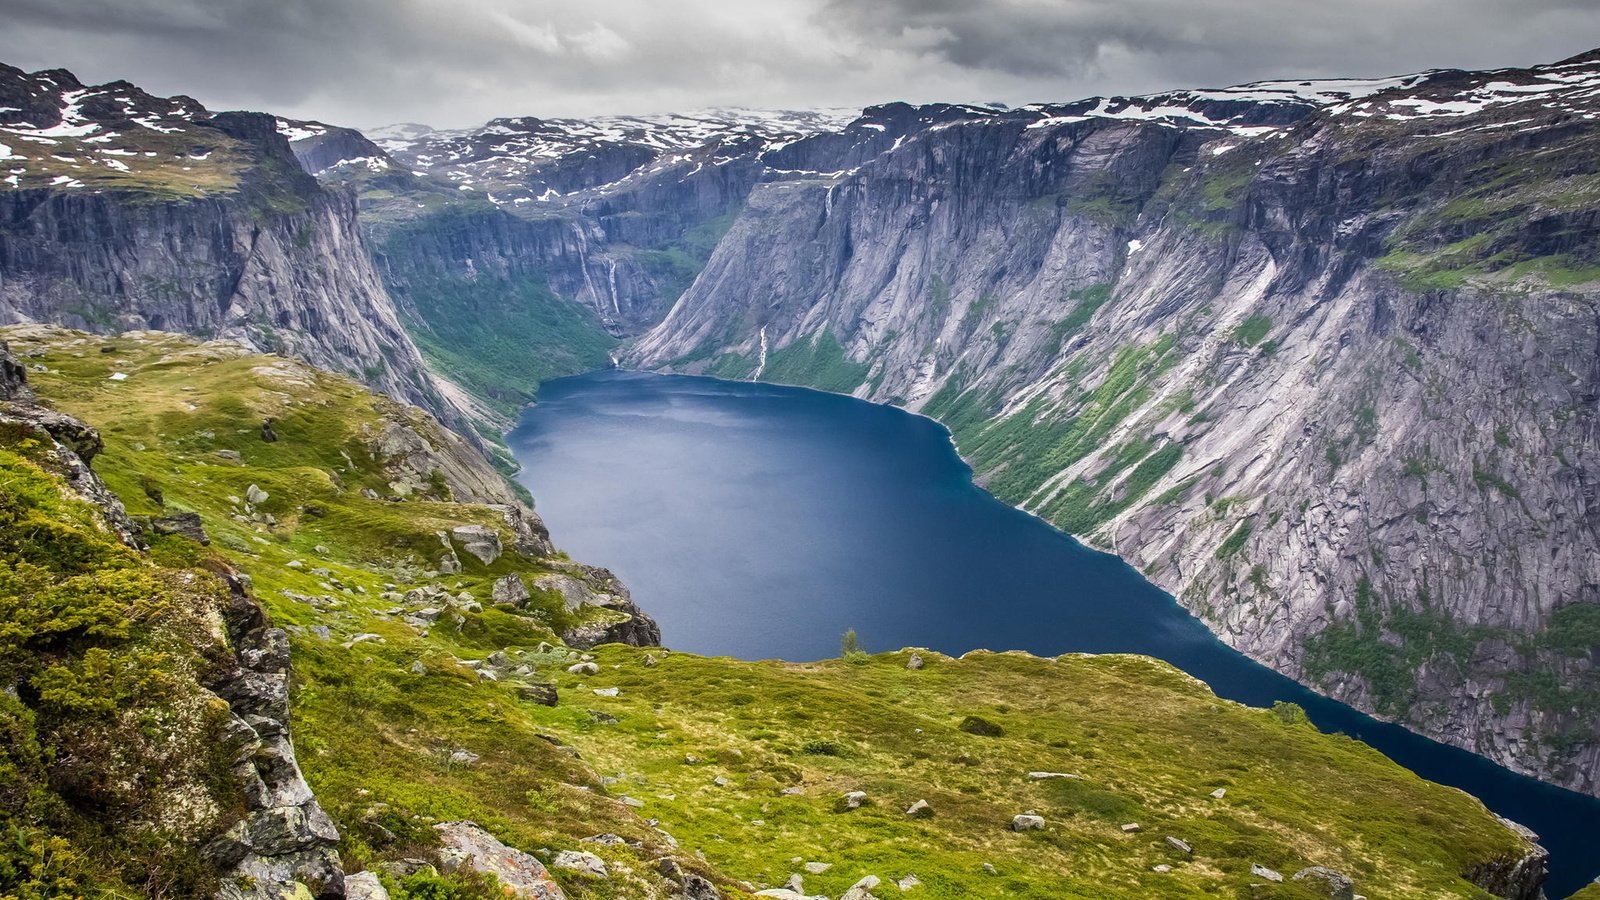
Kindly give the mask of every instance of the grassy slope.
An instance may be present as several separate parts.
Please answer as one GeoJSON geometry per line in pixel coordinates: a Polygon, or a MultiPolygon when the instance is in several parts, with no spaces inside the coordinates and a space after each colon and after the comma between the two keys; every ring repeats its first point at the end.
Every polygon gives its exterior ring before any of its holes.
{"type": "Polygon", "coordinates": [[[603,367],[616,343],[590,309],[553,294],[545,284],[531,280],[509,284],[497,281],[481,283],[444,279],[412,287],[412,302],[422,320],[409,329],[415,341],[435,366],[464,388],[510,419],[535,397],[541,381],[603,367]]]}
{"type": "MultiPolygon", "coordinates": [[[[1286,872],[1317,863],[1348,871],[1368,894],[1391,897],[1486,897],[1455,874],[1489,859],[1521,854],[1522,844],[1467,795],[1421,781],[1354,740],[1319,734],[1288,708],[1275,713],[1225,702],[1171,667],[1136,657],[1069,657],[1055,662],[1014,654],[976,654],[959,661],[925,653],[927,668],[910,672],[901,653],[803,665],[664,654],[612,646],[597,650],[600,675],[571,676],[565,652],[537,652],[561,612],[552,597],[538,597],[529,616],[496,611],[450,614],[426,635],[382,613],[396,604],[378,596],[385,583],[420,585],[436,529],[458,521],[494,522],[483,509],[446,503],[363,501],[356,489],[382,477],[353,451],[350,436],[383,405],[342,377],[321,375],[300,383],[261,371],[264,358],[208,359],[183,338],[161,338],[143,346],[123,337],[107,355],[93,342],[51,345],[42,361],[60,373],[34,376],[43,397],[105,429],[108,448],[96,466],[136,513],[156,512],[144,486],[158,484],[168,507],[199,510],[222,551],[249,575],[278,622],[294,626],[296,735],[307,775],[344,832],[351,866],[426,853],[431,819],[471,817],[523,849],[590,848],[611,863],[612,881],[562,876],[573,897],[651,896],[665,891],[652,860],[672,849],[647,816],[680,841],[677,857],[721,882],[781,883],[802,859],[835,863],[826,874],[807,876],[807,890],[837,893],[864,874],[922,879],[911,896],[1115,897],[1236,895],[1246,891],[1252,861],[1286,872]],[[502,648],[560,687],[561,703],[552,709],[518,699],[514,684],[482,682],[457,659],[480,659],[502,648]],[[253,482],[268,490],[278,527],[231,519],[232,503],[253,482]],[[1047,830],[1016,835],[1003,826],[1028,808],[1047,817],[1047,830]],[[983,738],[957,729],[967,714],[999,723],[1003,735],[983,738]],[[261,414],[279,415],[279,444],[261,444],[253,432],[261,414]],[[641,849],[581,843],[603,831],[642,841],[641,849]],[[321,609],[288,598],[280,590],[335,596],[336,605],[321,609]],[[867,790],[868,807],[837,812],[840,794],[867,790]],[[1082,780],[1031,781],[1029,770],[1077,772],[1082,780]],[[1192,860],[1164,848],[1168,833],[1195,844],[1192,860]],[[918,798],[930,801],[932,818],[910,819],[902,811],[918,798]],[[291,558],[330,568],[332,578],[286,567],[291,558]],[[217,447],[244,452],[242,466],[214,458],[217,447]],[[385,640],[341,646],[357,632],[377,633],[385,640]],[[479,755],[473,764],[450,761],[455,748],[479,755]],[[331,626],[333,640],[319,640],[307,626],[331,626]],[[327,508],[321,519],[300,513],[311,502],[327,508]],[[1118,826],[1132,820],[1145,831],[1125,836],[1118,826]]],[[[486,599],[489,576],[515,570],[533,574],[552,564],[507,556],[488,571],[464,555],[467,573],[432,580],[486,599]]],[[[1293,886],[1270,886],[1253,896],[1301,896],[1293,886]]]]}

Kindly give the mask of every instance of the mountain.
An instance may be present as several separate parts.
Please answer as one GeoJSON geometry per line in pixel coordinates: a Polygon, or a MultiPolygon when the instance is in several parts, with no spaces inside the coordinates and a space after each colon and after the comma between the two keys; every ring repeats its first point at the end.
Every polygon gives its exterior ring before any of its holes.
{"type": "Polygon", "coordinates": [[[1391,897],[1535,900],[1544,877],[1545,851],[1465,793],[1426,782],[1354,739],[1319,732],[1292,703],[1260,710],[1221,700],[1185,673],[1146,657],[974,652],[958,659],[915,649],[802,664],[707,658],[650,647],[657,635],[609,574],[551,554],[505,515],[417,469],[417,453],[395,449],[397,433],[450,458],[456,446],[436,422],[339,376],[229,342],[137,331],[113,340],[34,324],[1,329],[0,413],[0,707],[0,891],[21,896],[460,898],[720,900],[725,897],[851,897],[881,895],[1050,897],[1347,896],[1355,888],[1391,897]],[[265,443],[253,423],[271,414],[279,439],[265,443]]]}
{"type": "Polygon", "coordinates": [[[1008,110],[967,110],[933,125],[884,123],[873,144],[825,133],[766,154],[771,166],[691,287],[623,356],[631,366],[811,385],[905,406],[945,421],[981,481],[998,496],[1130,560],[1241,650],[1349,703],[1579,791],[1600,792],[1596,480],[1595,397],[1600,395],[1597,346],[1600,54],[1551,65],[1484,72],[1439,71],[1367,82],[1292,82],[1008,110]]]}
{"type": "Polygon", "coordinates": [[[51,322],[108,332],[147,327],[244,340],[252,347],[294,355],[326,369],[350,373],[389,395],[430,408],[455,424],[468,420],[456,403],[465,397],[430,374],[371,263],[352,199],[343,191],[326,189],[303,171],[271,117],[254,113],[211,113],[189,98],[157,98],[124,81],[87,87],[62,69],[30,74],[0,65],[0,164],[6,171],[0,202],[0,322],[51,322]]]}

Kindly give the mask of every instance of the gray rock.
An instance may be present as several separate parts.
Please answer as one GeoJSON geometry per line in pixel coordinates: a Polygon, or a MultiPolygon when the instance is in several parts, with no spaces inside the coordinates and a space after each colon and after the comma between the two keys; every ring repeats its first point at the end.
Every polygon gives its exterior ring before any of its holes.
{"type": "Polygon", "coordinates": [[[611,877],[604,861],[594,854],[582,851],[563,850],[556,854],[551,864],[554,868],[572,871],[591,877],[602,879],[611,877]]]}
{"type": "Polygon", "coordinates": [[[1142,831],[1142,827],[1137,823],[1127,823],[1120,826],[1120,829],[1123,833],[1128,834],[1138,833],[1142,831]]]}
{"type": "Polygon", "coordinates": [[[571,674],[580,675],[597,675],[599,672],[599,667],[595,663],[589,662],[581,662],[568,667],[566,671],[571,674]]]}
{"type": "Polygon", "coordinates": [[[1306,887],[1331,900],[1353,900],[1354,896],[1353,882],[1349,877],[1337,871],[1324,867],[1308,867],[1297,872],[1292,876],[1292,880],[1304,883],[1306,887]]]}
{"type": "Polygon", "coordinates": [[[493,875],[510,896],[532,900],[565,900],[565,895],[541,862],[529,854],[506,845],[470,821],[453,821],[434,825],[442,844],[441,857],[448,853],[458,867],[493,875]]]}
{"type": "Polygon", "coordinates": [[[451,528],[451,536],[454,542],[460,545],[462,550],[476,558],[485,565],[491,565],[502,555],[503,549],[499,533],[482,525],[464,525],[451,528]]]}
{"type": "Polygon", "coordinates": [[[518,685],[516,689],[518,697],[523,700],[546,706],[553,707],[558,704],[558,695],[556,685],[549,683],[538,682],[518,685]]]}
{"type": "Polygon", "coordinates": [[[1011,822],[1010,827],[1012,831],[1042,830],[1045,826],[1045,821],[1041,816],[1030,814],[1017,814],[1011,822]]]}
{"type": "Polygon", "coordinates": [[[1164,837],[1164,842],[1169,848],[1188,855],[1193,853],[1192,845],[1181,839],[1171,835],[1164,837]]]}
{"type": "Polygon", "coordinates": [[[925,799],[919,799],[908,807],[905,814],[910,817],[926,817],[931,816],[933,811],[928,803],[925,799]]]}
{"type": "Polygon", "coordinates": [[[906,667],[909,670],[921,670],[924,666],[924,661],[922,656],[918,653],[913,652],[907,660],[906,667]]]}
{"type": "Polygon", "coordinates": [[[497,579],[494,583],[492,589],[492,599],[495,604],[520,607],[526,604],[531,596],[527,587],[520,575],[510,574],[497,579]]]}
{"type": "Polygon", "coordinates": [[[227,449],[220,449],[213,452],[213,455],[221,459],[234,462],[242,462],[242,455],[239,451],[227,449]]]}
{"type": "Polygon", "coordinates": [[[390,900],[390,896],[374,872],[366,871],[345,876],[345,900],[390,900]]]}
{"type": "Polygon", "coordinates": [[[843,795],[842,802],[844,809],[849,810],[856,810],[866,803],[868,796],[866,792],[857,790],[849,792],[843,795]]]}
{"type": "Polygon", "coordinates": [[[245,501],[252,505],[259,505],[267,501],[270,495],[255,484],[252,483],[247,489],[245,496],[245,501]]]}
{"type": "Polygon", "coordinates": [[[1250,871],[1252,876],[1263,878],[1272,882],[1282,882],[1284,879],[1282,875],[1274,870],[1265,867],[1258,864],[1252,864],[1250,871]]]}

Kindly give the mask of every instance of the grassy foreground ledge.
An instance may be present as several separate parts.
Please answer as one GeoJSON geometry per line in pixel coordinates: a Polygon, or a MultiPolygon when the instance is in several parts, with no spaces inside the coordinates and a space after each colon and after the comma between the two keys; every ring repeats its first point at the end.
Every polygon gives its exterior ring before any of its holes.
{"type": "Polygon", "coordinates": [[[396,875],[395,860],[434,858],[434,822],[468,818],[549,863],[560,850],[590,851],[606,863],[606,878],[553,869],[569,898],[667,897],[673,894],[656,861],[666,855],[736,895],[803,876],[805,893],[838,897],[866,874],[883,878],[878,897],[1318,897],[1289,875],[1311,865],[1340,870],[1368,897],[1490,897],[1467,877],[1526,856],[1530,845],[1465,793],[1424,781],[1357,741],[1319,733],[1293,705],[1259,710],[1216,698],[1201,682],[1148,657],[974,653],[957,660],[924,650],[856,656],[816,663],[748,662],[612,644],[590,650],[592,670],[556,637],[576,617],[602,614],[537,588],[522,608],[496,607],[491,586],[508,573],[534,580],[568,571],[566,559],[507,553],[488,565],[462,552],[462,572],[438,574],[439,532],[463,524],[504,529],[493,509],[424,490],[394,501],[362,495],[390,492],[390,461],[359,452],[372,428],[400,419],[423,431],[437,427],[339,377],[270,357],[243,356],[185,338],[147,333],[108,340],[56,330],[0,330],[27,364],[41,398],[101,429],[107,447],[94,466],[137,516],[198,511],[213,543],[206,548],[175,534],[157,538],[150,556],[173,571],[227,564],[250,576],[257,596],[292,634],[294,739],[308,779],[341,831],[346,870],[375,869],[396,898],[498,898],[498,887],[466,876],[396,875]],[[393,595],[432,589],[453,598],[439,616],[421,625],[406,621],[416,606],[393,595]],[[1045,821],[1040,830],[1011,831],[1012,817],[1032,811],[1045,821]],[[253,484],[269,495],[249,513],[238,501],[253,484]],[[280,440],[261,443],[258,422],[274,415],[280,440]],[[1283,884],[1251,872],[1253,864],[1285,875],[1283,884]]]}

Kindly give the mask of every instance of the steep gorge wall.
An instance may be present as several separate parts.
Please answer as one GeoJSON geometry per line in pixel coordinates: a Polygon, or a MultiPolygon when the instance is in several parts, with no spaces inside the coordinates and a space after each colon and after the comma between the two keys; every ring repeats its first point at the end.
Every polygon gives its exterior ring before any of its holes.
{"type": "Polygon", "coordinates": [[[366,258],[351,199],[316,189],[285,210],[224,197],[178,202],[142,202],[137,198],[53,191],[0,192],[0,317],[7,321],[45,321],[102,331],[144,328],[241,339],[260,349],[297,356],[323,368],[347,372],[396,397],[438,410],[446,407],[366,258]]]}
{"type": "Polygon", "coordinates": [[[762,184],[689,292],[628,357],[639,366],[813,384],[919,409],[948,423],[981,480],[998,495],[1131,560],[1238,648],[1345,701],[1579,791],[1600,792],[1596,617],[1595,409],[1598,351],[1594,205],[1586,187],[1596,172],[1595,127],[1560,109],[1505,128],[1525,108],[1461,120],[1406,120],[1391,116],[1322,115],[1263,137],[1097,118],[1037,126],[984,120],[918,135],[849,173],[762,184]]]}

